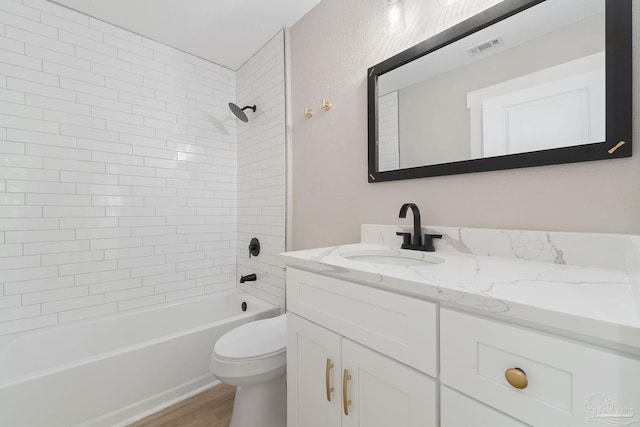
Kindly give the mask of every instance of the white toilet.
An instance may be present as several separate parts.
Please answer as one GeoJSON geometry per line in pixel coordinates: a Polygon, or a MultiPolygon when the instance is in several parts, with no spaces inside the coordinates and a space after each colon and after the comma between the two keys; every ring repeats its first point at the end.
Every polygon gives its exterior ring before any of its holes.
{"type": "Polygon", "coordinates": [[[286,315],[281,315],[276,317],[247,323],[224,334],[215,344],[210,364],[211,371],[223,383],[237,386],[234,407],[230,427],[286,427],[286,315]]]}

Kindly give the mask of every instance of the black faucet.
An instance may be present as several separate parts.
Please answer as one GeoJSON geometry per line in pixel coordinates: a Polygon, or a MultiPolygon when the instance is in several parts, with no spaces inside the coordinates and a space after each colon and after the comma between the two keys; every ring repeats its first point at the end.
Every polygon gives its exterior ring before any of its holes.
{"type": "MultiPolygon", "coordinates": [[[[413,240],[412,240],[411,244],[415,246],[421,246],[421,220],[420,213],[419,209],[415,203],[406,203],[401,206],[399,214],[399,218],[405,218],[409,207],[411,209],[413,214],[414,230],[413,240]]],[[[406,241],[410,237],[410,233],[395,233],[398,235],[402,235],[406,241]]]]}
{"type": "Polygon", "coordinates": [[[421,231],[421,221],[419,209],[415,203],[404,203],[401,207],[399,214],[399,218],[406,218],[407,211],[410,207],[413,213],[414,227],[413,239],[411,237],[411,233],[396,232],[397,235],[403,237],[403,243],[401,246],[402,249],[407,249],[434,252],[435,250],[433,243],[433,238],[442,238],[442,234],[425,234],[425,240],[424,245],[422,244],[421,231]]]}
{"type": "Polygon", "coordinates": [[[240,283],[244,283],[250,281],[256,281],[257,279],[256,274],[248,274],[250,275],[242,276],[241,275],[240,282],[240,283]]]}

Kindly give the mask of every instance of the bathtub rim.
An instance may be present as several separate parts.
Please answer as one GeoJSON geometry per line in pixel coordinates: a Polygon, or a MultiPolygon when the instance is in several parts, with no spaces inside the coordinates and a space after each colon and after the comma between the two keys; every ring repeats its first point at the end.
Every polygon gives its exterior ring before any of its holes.
{"type": "Polygon", "coordinates": [[[246,300],[254,307],[230,317],[225,317],[212,322],[202,324],[175,332],[121,347],[100,352],[89,356],[37,370],[18,376],[10,377],[5,380],[0,379],[0,390],[64,370],[78,366],[86,365],[108,357],[112,357],[129,351],[133,351],[190,333],[194,333],[211,327],[217,323],[227,320],[273,311],[275,316],[279,315],[280,308],[264,300],[258,298],[240,289],[236,288],[170,302],[114,313],[107,315],[51,326],[30,331],[25,331],[0,338],[9,338],[5,340],[0,339],[0,352],[5,350],[15,341],[27,337],[42,335],[58,329],[71,329],[88,325],[100,321],[124,318],[149,312],[196,302],[200,302],[205,299],[223,298],[229,295],[237,295],[246,300]]]}

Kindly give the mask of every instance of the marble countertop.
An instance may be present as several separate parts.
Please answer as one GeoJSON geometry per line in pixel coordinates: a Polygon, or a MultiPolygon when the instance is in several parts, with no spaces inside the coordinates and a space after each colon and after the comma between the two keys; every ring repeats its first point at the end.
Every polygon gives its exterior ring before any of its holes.
{"type": "Polygon", "coordinates": [[[640,355],[640,289],[628,271],[473,254],[440,252],[429,253],[401,250],[393,247],[367,243],[356,244],[289,252],[281,255],[282,262],[286,265],[415,297],[438,302],[445,306],[458,308],[580,339],[640,355]],[[392,250],[400,256],[437,258],[440,263],[415,266],[385,265],[346,258],[340,255],[347,252],[363,250],[392,250]]]}

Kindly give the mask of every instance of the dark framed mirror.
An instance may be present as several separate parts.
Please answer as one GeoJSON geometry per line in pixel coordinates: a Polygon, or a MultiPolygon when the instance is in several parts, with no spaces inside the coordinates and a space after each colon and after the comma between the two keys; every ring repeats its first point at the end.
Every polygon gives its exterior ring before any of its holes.
{"type": "Polygon", "coordinates": [[[368,69],[368,181],[375,182],[629,157],[632,155],[632,115],[631,0],[509,0],[498,4],[368,69]]]}

